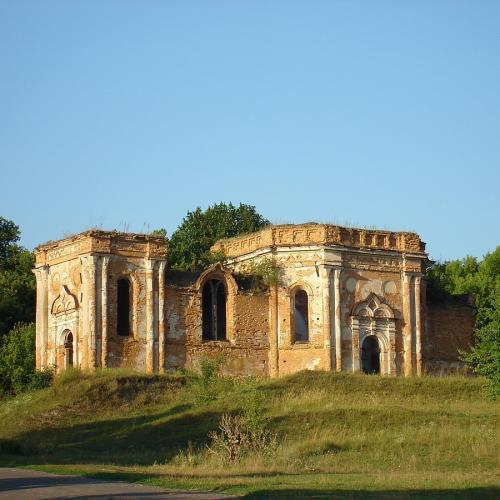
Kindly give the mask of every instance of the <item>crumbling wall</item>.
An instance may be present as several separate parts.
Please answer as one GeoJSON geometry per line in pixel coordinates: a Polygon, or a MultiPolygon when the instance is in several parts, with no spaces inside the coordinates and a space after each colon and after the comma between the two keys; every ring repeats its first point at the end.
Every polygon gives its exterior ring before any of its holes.
{"type": "Polygon", "coordinates": [[[186,273],[168,271],[167,276],[167,285],[165,297],[166,323],[165,369],[172,370],[183,367],[197,371],[202,358],[220,359],[222,363],[221,370],[225,375],[249,375],[264,376],[268,375],[269,323],[269,299],[267,293],[239,289],[231,273],[220,266],[214,266],[200,276],[186,273]],[[202,340],[202,315],[201,290],[208,279],[219,279],[225,283],[227,288],[226,313],[226,340],[202,340]]]}
{"type": "Polygon", "coordinates": [[[192,299],[193,294],[193,290],[170,285],[166,287],[165,300],[166,335],[165,356],[165,370],[170,371],[185,367],[186,361],[186,332],[189,324],[193,324],[190,315],[189,304],[192,299]]]}
{"type": "Polygon", "coordinates": [[[279,375],[285,375],[306,369],[313,370],[324,370],[329,368],[330,350],[327,345],[328,334],[324,331],[325,318],[323,286],[324,286],[323,269],[319,269],[318,265],[324,260],[321,252],[303,250],[286,252],[278,256],[277,260],[282,269],[281,281],[278,293],[278,339],[279,353],[278,357],[279,375]],[[309,338],[308,342],[295,342],[293,336],[293,295],[297,289],[305,290],[308,296],[308,316],[309,338]]]}
{"type": "Polygon", "coordinates": [[[188,308],[186,354],[185,366],[190,369],[197,370],[202,359],[207,358],[215,359],[220,358],[222,362],[221,369],[223,374],[241,376],[267,376],[269,372],[269,342],[268,338],[269,324],[268,294],[239,292],[228,298],[228,320],[232,317],[232,321],[227,322],[227,341],[203,341],[201,337],[201,304],[196,290],[193,294],[190,308],[188,308]]]}
{"type": "Polygon", "coordinates": [[[108,281],[107,355],[107,367],[124,367],[142,371],[146,371],[146,299],[145,280],[144,259],[139,259],[113,256],[109,264],[108,281]],[[130,308],[130,336],[122,336],[117,334],[117,290],[118,280],[123,278],[128,279],[131,287],[130,308]]]}
{"type": "Polygon", "coordinates": [[[473,344],[473,334],[476,311],[470,295],[453,296],[442,294],[431,294],[427,306],[427,310],[423,351],[424,372],[437,374],[450,373],[462,373],[466,370],[465,365],[459,358],[460,350],[468,351],[473,344]]]}

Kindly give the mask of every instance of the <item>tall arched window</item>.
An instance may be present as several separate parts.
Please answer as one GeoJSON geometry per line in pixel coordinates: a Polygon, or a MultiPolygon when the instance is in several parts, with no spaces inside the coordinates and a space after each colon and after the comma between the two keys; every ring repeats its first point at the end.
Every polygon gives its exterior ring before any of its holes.
{"type": "Polygon", "coordinates": [[[120,336],[130,336],[130,283],[128,279],[119,279],[117,283],[117,334],[120,336]]]}
{"type": "Polygon", "coordinates": [[[308,296],[306,290],[299,289],[295,291],[293,298],[293,342],[307,342],[309,339],[308,310],[308,296]]]}
{"type": "Polygon", "coordinates": [[[226,290],[223,282],[216,279],[210,279],[204,285],[202,291],[202,336],[203,340],[226,340],[226,290]]]}

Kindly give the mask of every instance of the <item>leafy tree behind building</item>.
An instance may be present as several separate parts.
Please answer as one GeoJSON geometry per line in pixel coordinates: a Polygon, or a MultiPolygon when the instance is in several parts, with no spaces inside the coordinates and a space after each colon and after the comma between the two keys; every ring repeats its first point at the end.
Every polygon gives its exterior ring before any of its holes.
{"type": "Polygon", "coordinates": [[[210,252],[210,248],[217,240],[256,231],[268,225],[269,221],[256,211],[254,206],[240,203],[237,207],[230,203],[222,203],[212,205],[203,211],[199,206],[193,211],[189,211],[178,228],[173,234],[169,242],[169,253],[168,261],[171,268],[178,270],[191,270],[200,269],[212,263],[217,257],[210,252]]]}
{"type": "Polygon", "coordinates": [[[464,259],[434,264],[427,272],[430,293],[435,289],[441,289],[453,294],[461,294],[468,293],[474,296],[477,310],[475,336],[475,345],[469,353],[463,353],[463,359],[473,368],[474,372],[487,377],[489,391],[495,397],[500,395],[500,246],[493,252],[486,254],[481,261],[469,256],[464,259]]]}

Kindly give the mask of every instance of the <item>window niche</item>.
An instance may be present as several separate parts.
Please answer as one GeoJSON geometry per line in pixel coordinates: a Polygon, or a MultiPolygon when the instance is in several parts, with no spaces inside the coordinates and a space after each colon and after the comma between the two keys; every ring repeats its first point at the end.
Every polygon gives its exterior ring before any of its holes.
{"type": "Polygon", "coordinates": [[[215,279],[210,279],[204,285],[202,289],[202,340],[207,341],[227,340],[226,327],[226,312],[227,294],[225,285],[221,280],[215,279]]]}
{"type": "Polygon", "coordinates": [[[122,278],[117,280],[117,335],[121,337],[127,337],[131,335],[130,320],[130,309],[131,289],[130,282],[127,278],[122,278]]]}
{"type": "Polygon", "coordinates": [[[293,309],[293,314],[292,323],[293,327],[292,336],[293,342],[298,343],[305,343],[309,341],[309,312],[308,295],[306,291],[302,289],[298,289],[294,292],[292,301],[293,309]]]}

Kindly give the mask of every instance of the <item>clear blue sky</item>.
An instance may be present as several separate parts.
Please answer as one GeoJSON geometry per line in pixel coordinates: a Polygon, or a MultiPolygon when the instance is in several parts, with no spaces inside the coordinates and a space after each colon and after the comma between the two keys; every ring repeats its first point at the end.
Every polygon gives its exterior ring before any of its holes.
{"type": "Polygon", "coordinates": [[[46,1],[0,0],[0,214],[20,224],[27,247],[95,226],[142,231],[165,226],[170,235],[188,210],[222,201],[251,203],[272,222],[331,222],[419,231],[433,259],[448,259],[483,254],[500,244],[500,1],[377,1],[251,0],[149,1],[46,1]]]}

